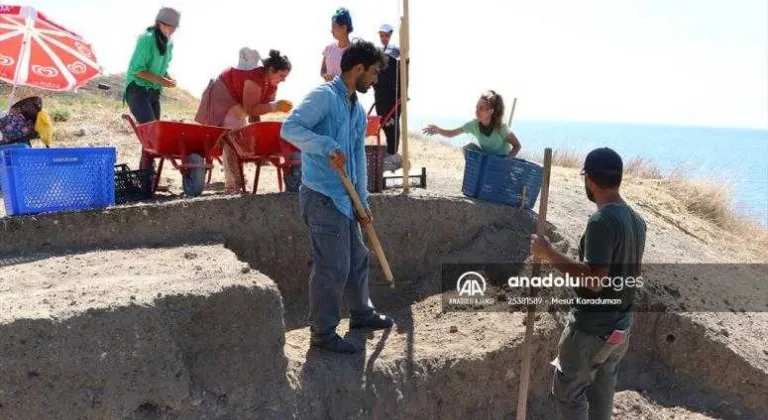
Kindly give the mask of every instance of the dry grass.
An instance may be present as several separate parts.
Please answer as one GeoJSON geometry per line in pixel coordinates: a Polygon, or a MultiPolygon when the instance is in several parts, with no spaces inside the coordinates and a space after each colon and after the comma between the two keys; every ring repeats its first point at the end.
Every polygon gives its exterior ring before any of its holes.
{"type": "Polygon", "coordinates": [[[699,180],[688,180],[677,178],[671,178],[664,181],[663,186],[676,198],[681,201],[687,211],[697,218],[708,221],[734,234],[750,239],[753,244],[762,246],[768,249],[768,231],[755,220],[739,214],[732,204],[732,187],[723,181],[716,181],[711,179],[699,180]]]}
{"type": "MultiPolygon", "coordinates": [[[[721,228],[744,234],[756,235],[768,245],[768,232],[755,221],[739,215],[737,211],[733,206],[733,195],[731,186],[724,180],[707,179],[695,180],[690,179],[681,166],[665,174],[653,163],[643,157],[632,157],[626,161],[624,170],[627,176],[643,180],[657,180],[674,197],[681,201],[688,212],[693,216],[710,222],[721,228]]],[[[553,151],[553,165],[562,167],[581,168],[585,156],[571,150],[553,151]]],[[[542,160],[539,154],[534,160],[538,161],[542,160]]]]}
{"type": "MultiPolygon", "coordinates": [[[[56,124],[54,144],[87,144],[94,140],[97,144],[110,143],[110,138],[128,138],[133,134],[119,116],[129,110],[122,103],[122,77],[118,74],[95,80],[77,93],[52,94],[28,88],[17,89],[16,98],[34,95],[44,96],[44,106],[49,112],[57,110],[67,111],[72,115],[69,121],[56,124]],[[98,90],[95,85],[100,82],[108,84],[112,89],[108,91],[98,90]]],[[[680,202],[682,208],[692,216],[712,224],[739,236],[750,238],[752,242],[763,243],[768,250],[768,231],[757,222],[738,215],[731,203],[732,191],[729,184],[722,180],[690,180],[681,167],[665,174],[649,160],[641,158],[629,158],[625,164],[626,177],[640,182],[651,180],[680,202]]],[[[427,139],[421,132],[410,132],[412,156],[435,173],[440,173],[451,177],[464,169],[460,151],[450,146],[435,154],[436,145],[450,145],[447,141],[436,138],[427,139]]],[[[191,120],[198,103],[192,96],[180,89],[168,90],[162,101],[163,119],[191,120]]],[[[580,169],[583,163],[584,155],[573,150],[564,149],[553,151],[553,166],[580,169]]],[[[524,151],[520,157],[528,160],[542,162],[542,155],[524,151]]],[[[0,83],[0,103],[7,100],[9,86],[0,83]]],[[[276,114],[267,116],[266,120],[281,119],[285,116],[276,114]]],[[[121,148],[120,153],[129,154],[129,150],[121,148]]]]}
{"type": "MultiPolygon", "coordinates": [[[[654,181],[674,198],[680,201],[687,212],[692,216],[711,223],[736,235],[752,238],[753,243],[762,244],[768,249],[768,230],[755,220],[740,215],[733,205],[733,195],[731,186],[727,180],[715,179],[694,180],[689,177],[685,168],[679,167],[665,173],[650,160],[640,157],[631,157],[625,163],[625,177],[643,181],[654,181]]],[[[563,149],[553,151],[552,164],[559,167],[581,169],[586,155],[573,150],[563,149]]],[[[523,151],[519,157],[530,161],[543,162],[543,154],[523,151]]],[[[408,138],[419,141],[429,141],[420,133],[411,132],[408,138]]]]}

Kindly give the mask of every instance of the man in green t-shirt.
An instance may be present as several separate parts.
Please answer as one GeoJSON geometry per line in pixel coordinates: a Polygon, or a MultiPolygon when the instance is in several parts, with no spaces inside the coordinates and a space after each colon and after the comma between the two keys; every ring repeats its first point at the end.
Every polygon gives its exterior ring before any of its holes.
{"type": "Polygon", "coordinates": [[[559,271],[580,279],[581,286],[574,289],[577,297],[569,315],[569,321],[559,341],[557,358],[553,363],[556,367],[552,391],[558,401],[563,419],[603,420],[611,418],[613,399],[619,364],[627,350],[630,330],[632,325],[634,293],[636,287],[642,287],[641,270],[646,234],[646,223],[624,200],[619,193],[623,170],[622,158],[608,147],[592,150],[586,157],[582,173],[588,199],[597,205],[597,212],[590,217],[579,245],[579,260],[577,261],[554,249],[546,238],[532,235],[531,252],[543,260],[548,261],[559,271]]]}

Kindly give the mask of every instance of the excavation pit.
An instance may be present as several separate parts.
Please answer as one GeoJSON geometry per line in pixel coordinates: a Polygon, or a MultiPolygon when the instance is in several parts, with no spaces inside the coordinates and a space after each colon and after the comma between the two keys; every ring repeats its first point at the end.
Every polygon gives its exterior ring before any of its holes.
{"type": "MultiPolygon", "coordinates": [[[[442,313],[438,274],[440,262],[525,261],[536,215],[528,211],[446,196],[373,196],[374,223],[396,278],[396,289],[387,288],[374,257],[371,264],[372,296],[378,308],[394,317],[400,328],[373,334],[347,331],[347,320],[342,321],[340,333],[367,346],[362,354],[347,356],[309,349],[306,322],[306,290],[309,271],[308,238],[299,218],[295,194],[271,194],[236,198],[203,198],[189,201],[116,208],[105,211],[4,219],[0,241],[3,344],[0,348],[0,419],[80,418],[155,419],[168,418],[482,418],[501,419],[514,418],[523,345],[523,313],[442,313]]],[[[670,412],[681,418],[768,418],[765,396],[768,385],[765,360],[745,358],[732,345],[712,338],[707,328],[683,315],[671,313],[639,313],[618,386],[616,418],[662,418],[670,412]]],[[[528,418],[554,419],[553,400],[548,394],[555,351],[563,320],[559,314],[541,313],[536,322],[528,418]]],[[[550,236],[568,246],[551,225],[550,236]]]]}

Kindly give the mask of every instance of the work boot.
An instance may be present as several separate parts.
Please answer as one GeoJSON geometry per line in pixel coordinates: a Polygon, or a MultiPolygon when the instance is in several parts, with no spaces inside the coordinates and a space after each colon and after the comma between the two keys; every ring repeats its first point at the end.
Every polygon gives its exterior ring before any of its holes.
{"type": "Polygon", "coordinates": [[[387,329],[391,328],[394,324],[394,320],[388,316],[374,312],[371,316],[364,321],[358,321],[350,320],[350,329],[369,328],[375,330],[383,329],[387,329]]]}
{"type": "Polygon", "coordinates": [[[311,347],[326,349],[332,352],[350,354],[358,352],[362,349],[350,341],[348,341],[336,334],[331,339],[322,341],[312,338],[310,343],[311,347]]]}

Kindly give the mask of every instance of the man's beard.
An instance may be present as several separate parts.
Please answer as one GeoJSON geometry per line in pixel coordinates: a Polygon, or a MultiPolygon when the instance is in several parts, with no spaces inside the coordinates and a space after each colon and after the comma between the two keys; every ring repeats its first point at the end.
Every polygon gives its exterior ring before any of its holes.
{"type": "Polygon", "coordinates": [[[585,189],[587,197],[591,202],[595,202],[594,196],[590,189],[587,186],[585,180],[585,189]]]}
{"type": "Polygon", "coordinates": [[[355,82],[355,87],[356,91],[361,93],[365,93],[369,90],[370,86],[368,86],[363,82],[362,77],[359,77],[355,82]]]}

